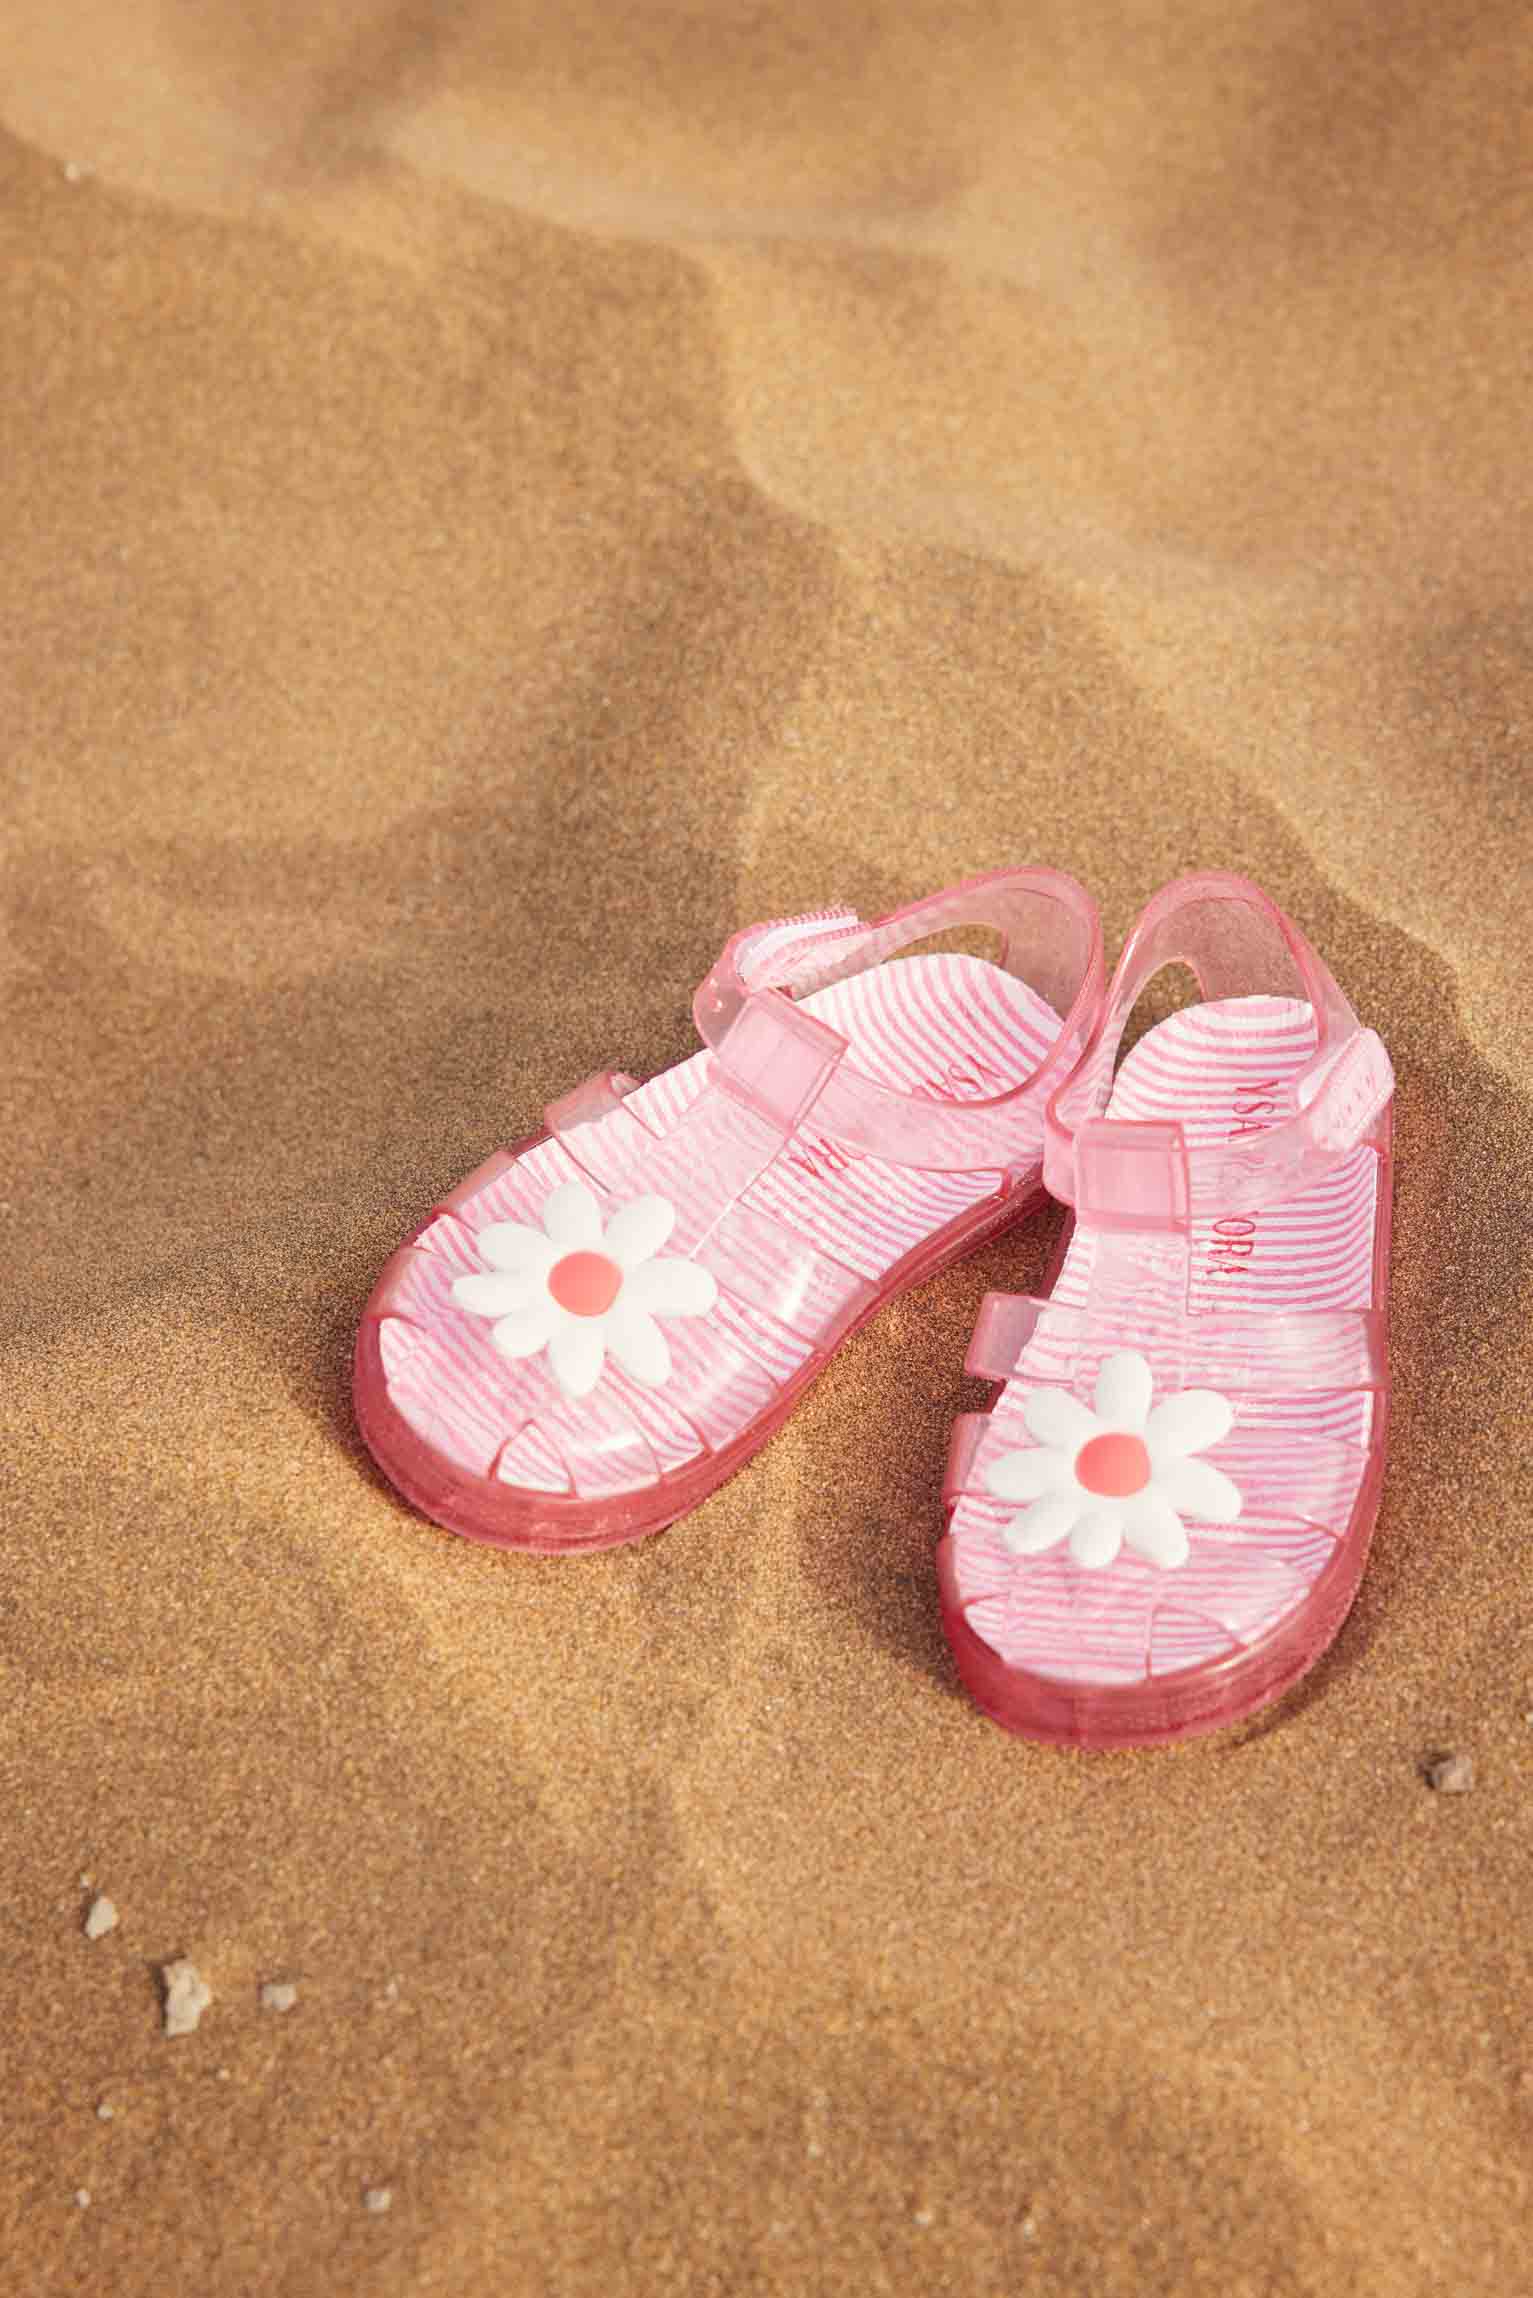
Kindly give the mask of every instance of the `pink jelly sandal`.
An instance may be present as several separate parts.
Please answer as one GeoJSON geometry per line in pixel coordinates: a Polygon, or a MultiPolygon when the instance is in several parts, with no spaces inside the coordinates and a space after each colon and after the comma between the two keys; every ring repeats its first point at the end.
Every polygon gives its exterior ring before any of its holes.
{"type": "Polygon", "coordinates": [[[1385,1339],[1390,1193],[1391,1064],[1303,937],[1255,885],[1215,873],[1174,883],[1149,905],[1123,953],[1097,1032],[1047,1110],[1046,1179],[1075,1218],[1047,1299],[986,1298],[967,1369],[1003,1383],[990,1411],[957,1423],[945,1489],[951,1522],[938,1554],[945,1625],[967,1688],[998,1723],[1036,1738],[1101,1747],[1152,1742],[1212,1728],[1255,1709],[1301,1676],[1336,1634],[1360,1581],[1381,1492],[1388,1398],[1385,1339]],[[1127,1017],[1146,981],[1178,959],[1191,965],[1206,1000],[1159,1023],[1112,1069],[1127,1017]]]}
{"type": "Polygon", "coordinates": [[[694,1002],[705,1051],[642,1085],[617,1074],[597,1076],[546,1111],[546,1130],[489,1160],[453,1191],[384,1269],[363,1316],[354,1363],[358,1422],[375,1459],[398,1488],[436,1521],[470,1537],[545,1552],[605,1546],[658,1530],[698,1504],[766,1442],[836,1345],[898,1291],[943,1267],[1040,1203],[1044,1104],[1078,1056],[1100,1012],[1103,972],[1096,909],[1074,880],[1042,869],[976,879],[869,926],[843,910],[756,927],[734,938],[694,1002]],[[1000,933],[999,963],[947,950],[880,963],[915,942],[975,925],[1000,933]]]}

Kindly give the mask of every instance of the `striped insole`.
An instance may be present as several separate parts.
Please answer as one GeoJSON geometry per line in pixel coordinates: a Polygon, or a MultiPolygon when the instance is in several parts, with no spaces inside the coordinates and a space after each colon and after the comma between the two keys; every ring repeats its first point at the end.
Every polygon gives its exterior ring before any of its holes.
{"type": "MultiPolygon", "coordinates": [[[[1031,1095],[996,1114],[994,1168],[934,1173],[849,1153],[805,1125],[770,1166],[704,1223],[691,1218],[688,1182],[708,1130],[689,1123],[708,1084],[711,1056],[703,1052],[639,1087],[601,1120],[537,1145],[421,1233],[391,1291],[379,1343],[392,1401],[403,1416],[454,1467],[537,1491],[604,1497],[637,1488],[729,1443],[774,1403],[783,1383],[839,1333],[904,1257],[996,1191],[1001,1172],[1039,1160],[1042,1110],[1031,1095]],[[563,1397],[543,1357],[510,1361],[493,1347],[486,1322],[453,1306],[452,1279],[481,1265],[473,1233],[506,1219],[538,1226],[543,1200],[573,1177],[595,1189],[605,1216],[627,1199],[655,1189],[679,1207],[667,1253],[690,1253],[715,1271],[721,1298],[708,1316],[669,1323],[674,1375],[661,1389],[640,1386],[609,1358],[598,1388],[578,1403],[563,1397]]],[[[893,959],[799,1001],[849,1041],[849,1061],[864,1075],[902,1092],[957,1104],[997,1098],[1028,1081],[1055,1045],[1061,1025],[1053,1010],[1020,980],[971,955],[941,953],[893,959]]]]}

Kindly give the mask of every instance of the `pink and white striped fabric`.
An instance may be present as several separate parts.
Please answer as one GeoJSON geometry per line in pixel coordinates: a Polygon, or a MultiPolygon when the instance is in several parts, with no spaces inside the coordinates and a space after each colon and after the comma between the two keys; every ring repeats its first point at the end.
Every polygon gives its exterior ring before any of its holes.
{"type": "MultiPolygon", "coordinates": [[[[876,1159],[815,1128],[814,1112],[765,1151],[753,1111],[714,1084],[715,1055],[704,1052],[632,1091],[612,1093],[598,1113],[516,1156],[494,1159],[398,1254],[371,1305],[389,1404],[448,1474],[594,1502],[639,1490],[729,1446],[770,1411],[785,1386],[878,1301],[899,1269],[1041,1160],[1041,1096],[1018,1093],[1060,1044],[1060,1016],[1018,977],[975,957],[943,953],[892,960],[809,993],[787,1010],[841,1034],[860,1077],[955,1112],[996,1103],[988,1119],[989,1158],[981,1168],[943,1170],[876,1159]],[[551,1192],[575,1179],[588,1185],[605,1216],[636,1196],[660,1195],[677,1209],[666,1253],[696,1259],[718,1280],[716,1307],[666,1326],[674,1370],[663,1386],[642,1386],[610,1358],[595,1391],[576,1400],[561,1392],[544,1355],[511,1360],[495,1348],[488,1323],[453,1303],[452,1281],[483,1268],[477,1234],[504,1221],[536,1227],[551,1192]]],[[[827,913],[737,944],[737,961],[748,986],[753,963],[775,981],[796,958],[813,961],[821,977],[865,930],[845,913],[827,913]]]]}
{"type": "MultiPolygon", "coordinates": [[[[1192,1218],[1177,1228],[1112,1228],[1080,1215],[1047,1302],[997,1304],[978,1354],[1010,1335],[1007,1361],[970,1367],[1009,1376],[992,1413],[960,1425],[950,1470],[950,1586],[962,1622],[1005,1668],[1068,1694],[1111,1694],[1189,1670],[1236,1662],[1300,1616],[1354,1524],[1371,1467],[1384,1388],[1380,1221],[1387,1223],[1387,1178],[1378,1148],[1362,1141],[1298,1194],[1242,1212],[1192,1218]],[[1104,1569],[1085,1569],[1063,1542],[1041,1553],[1014,1553],[1003,1536],[1017,1509],[989,1488],[995,1462],[1034,1443],[1023,1416],[1029,1392],[1054,1387],[1089,1404],[1103,1362],[1128,1349],[1149,1363],[1155,1403],[1190,1387],[1216,1390],[1233,1406],[1233,1426],[1203,1457],[1237,1485],[1243,1504],[1236,1523],[1189,1522],[1190,1553],[1172,1570],[1125,1546],[1104,1569]]],[[[1119,1068],[1103,1115],[1116,1123],[1178,1126],[1190,1156],[1231,1146],[1259,1162],[1261,1138],[1302,1110],[1298,1081],[1317,1053],[1317,1018],[1309,1002],[1288,997],[1238,995],[1177,1012],[1142,1038],[1119,1068]]]]}

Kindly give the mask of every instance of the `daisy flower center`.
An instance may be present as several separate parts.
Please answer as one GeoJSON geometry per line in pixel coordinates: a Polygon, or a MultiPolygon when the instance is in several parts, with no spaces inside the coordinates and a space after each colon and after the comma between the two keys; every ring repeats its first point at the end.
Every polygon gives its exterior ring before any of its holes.
{"type": "Polygon", "coordinates": [[[602,1316],[614,1303],[622,1285],[622,1271],[618,1264],[604,1254],[582,1250],[565,1255],[554,1265],[547,1279],[548,1289],[554,1300],[570,1314],[580,1317],[602,1316]]]}
{"type": "Polygon", "coordinates": [[[1079,1485],[1088,1492],[1102,1497],[1123,1498],[1140,1492],[1150,1481],[1151,1465],[1147,1447],[1137,1435],[1126,1433],[1104,1433],[1089,1440],[1079,1451],[1074,1464],[1074,1474],[1079,1485]]]}

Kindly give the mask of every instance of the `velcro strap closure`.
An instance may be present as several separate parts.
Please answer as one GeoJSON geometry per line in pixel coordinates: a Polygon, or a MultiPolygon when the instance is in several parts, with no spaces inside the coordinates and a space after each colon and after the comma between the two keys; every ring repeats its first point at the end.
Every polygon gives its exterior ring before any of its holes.
{"type": "Polygon", "coordinates": [[[847,1050],[847,1039],[776,991],[747,995],[715,1052],[714,1076],[720,1087],[785,1136],[793,1132],[834,1075],[847,1050]]]}
{"type": "Polygon", "coordinates": [[[842,954],[846,944],[868,931],[859,916],[849,908],[838,907],[762,924],[737,937],[731,946],[733,963],[744,989],[787,988],[799,989],[815,986],[813,977],[842,954]]]}
{"type": "Polygon", "coordinates": [[[694,997],[694,1016],[703,1042],[716,1053],[749,997],[769,990],[801,995],[861,966],[872,931],[850,909],[834,909],[747,928],[730,940],[694,997]]]}
{"type": "Polygon", "coordinates": [[[1358,1146],[1382,1113],[1394,1091],[1394,1074],[1386,1049],[1375,1031],[1363,1028],[1347,1039],[1338,1053],[1319,1072],[1299,1081],[1298,1094],[1308,1135],[1320,1149],[1347,1152],[1358,1146]]]}

